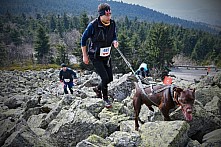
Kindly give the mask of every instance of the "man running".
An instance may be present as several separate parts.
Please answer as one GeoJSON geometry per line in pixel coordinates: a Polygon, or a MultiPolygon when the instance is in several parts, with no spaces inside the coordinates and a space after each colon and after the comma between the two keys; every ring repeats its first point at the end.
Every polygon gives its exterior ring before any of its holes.
{"type": "Polygon", "coordinates": [[[64,83],[64,88],[63,86],[64,90],[64,93],[67,94],[68,94],[67,86],[69,89],[71,94],[73,94],[73,90],[72,88],[74,85],[73,80],[76,80],[77,78],[76,73],[72,70],[70,68],[66,68],[68,67],[63,63],[61,65],[62,69],[59,74],[60,81],[64,83]]]}

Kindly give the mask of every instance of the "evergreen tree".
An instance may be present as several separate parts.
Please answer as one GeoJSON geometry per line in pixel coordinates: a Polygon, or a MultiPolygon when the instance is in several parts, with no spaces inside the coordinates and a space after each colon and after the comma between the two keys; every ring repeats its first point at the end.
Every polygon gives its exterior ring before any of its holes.
{"type": "Polygon", "coordinates": [[[21,45],[22,43],[21,35],[20,34],[17,30],[13,29],[10,31],[10,36],[12,40],[13,43],[17,46],[21,45]]]}
{"type": "Polygon", "coordinates": [[[55,31],[56,27],[56,21],[54,15],[51,15],[50,20],[50,31],[53,32],[55,31]]]}
{"type": "Polygon", "coordinates": [[[1,42],[0,44],[0,67],[5,67],[3,66],[7,65],[7,58],[8,54],[7,50],[3,44],[1,42]]]}
{"type": "Polygon", "coordinates": [[[150,50],[150,54],[154,59],[155,62],[158,66],[158,68],[162,69],[165,63],[165,61],[168,62],[170,62],[175,53],[174,52],[172,49],[172,41],[169,35],[168,28],[161,24],[160,25],[156,25],[156,27],[151,30],[149,46],[150,50]]]}
{"type": "Polygon", "coordinates": [[[57,29],[58,33],[61,38],[63,38],[64,29],[63,25],[60,18],[59,20],[58,18],[57,29]]]}
{"type": "Polygon", "coordinates": [[[86,12],[84,11],[80,16],[80,33],[82,34],[85,29],[87,26],[89,22],[89,19],[86,12]]]}
{"type": "Polygon", "coordinates": [[[39,27],[37,31],[37,34],[35,44],[35,49],[36,53],[37,63],[43,64],[47,64],[49,61],[48,54],[50,49],[49,38],[46,33],[44,29],[40,24],[39,27]]]}
{"type": "Polygon", "coordinates": [[[64,13],[63,18],[64,29],[67,31],[68,30],[69,30],[70,23],[69,22],[68,17],[66,13],[64,13]]]}
{"type": "Polygon", "coordinates": [[[67,50],[65,46],[66,45],[60,44],[59,43],[56,47],[56,48],[58,52],[58,54],[56,60],[57,65],[58,64],[65,63],[69,63],[68,55],[67,50]]]}

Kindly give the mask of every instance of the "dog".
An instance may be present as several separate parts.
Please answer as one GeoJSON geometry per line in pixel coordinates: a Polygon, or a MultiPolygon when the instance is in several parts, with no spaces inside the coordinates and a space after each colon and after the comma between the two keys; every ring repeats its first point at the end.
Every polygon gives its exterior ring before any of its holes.
{"type": "Polygon", "coordinates": [[[141,107],[144,103],[149,109],[149,110],[154,111],[154,110],[151,105],[157,106],[160,110],[163,115],[165,121],[170,121],[169,111],[177,106],[181,106],[182,111],[186,121],[191,121],[192,119],[192,111],[195,98],[195,89],[187,89],[185,90],[181,88],[177,87],[173,85],[157,85],[152,87],[144,88],[144,91],[140,88],[137,82],[133,82],[135,83],[135,93],[133,97],[133,105],[135,113],[135,130],[139,131],[138,130],[139,126],[138,121],[142,123],[143,124],[144,122],[140,120],[139,115],[141,108],[141,107]]]}

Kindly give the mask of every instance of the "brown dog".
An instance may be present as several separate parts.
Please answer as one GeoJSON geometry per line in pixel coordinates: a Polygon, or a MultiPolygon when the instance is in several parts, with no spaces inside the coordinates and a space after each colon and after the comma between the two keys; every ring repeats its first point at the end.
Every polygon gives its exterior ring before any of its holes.
{"type": "Polygon", "coordinates": [[[151,91],[151,88],[144,88],[144,90],[146,94],[143,93],[137,82],[134,82],[135,84],[136,91],[133,98],[133,104],[135,112],[135,130],[138,130],[139,127],[138,120],[142,123],[144,123],[139,119],[139,115],[141,107],[144,103],[151,111],[155,111],[154,110],[151,106],[153,105],[157,106],[160,110],[164,117],[164,120],[167,121],[171,120],[169,114],[169,110],[173,108],[175,108],[176,105],[181,106],[182,111],[184,116],[187,121],[191,121],[192,119],[192,107],[194,103],[195,97],[195,89],[190,89],[184,90],[180,88],[170,85],[163,85],[155,86],[153,87],[153,91],[151,91]]]}

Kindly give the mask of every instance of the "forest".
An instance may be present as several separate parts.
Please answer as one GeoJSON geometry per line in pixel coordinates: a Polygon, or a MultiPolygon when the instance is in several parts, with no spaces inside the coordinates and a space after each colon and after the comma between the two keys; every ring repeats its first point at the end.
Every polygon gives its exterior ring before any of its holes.
{"type": "MultiPolygon", "coordinates": [[[[79,66],[83,69],[90,69],[92,66],[85,66],[82,62],[80,43],[81,34],[91,20],[97,18],[83,11],[80,15],[57,14],[49,13],[45,15],[38,13],[34,15],[27,15],[24,13],[16,15],[7,11],[7,13],[0,15],[0,66],[3,67],[15,65],[20,66],[28,64],[55,64],[59,65],[63,62],[70,64],[70,58],[74,55],[77,59],[79,66]]],[[[135,69],[143,62],[147,63],[149,67],[153,67],[162,68],[165,64],[171,64],[174,56],[178,54],[181,54],[190,58],[198,63],[198,65],[209,65],[213,64],[221,68],[221,33],[216,34],[196,29],[186,28],[180,25],[173,25],[160,22],[149,22],[136,19],[138,18],[130,19],[126,16],[124,18],[116,20],[118,41],[120,45],[119,48],[135,69]]],[[[117,51],[113,49],[112,60],[113,62],[114,72],[118,72],[125,73],[129,71],[121,57],[117,51]]]]}

